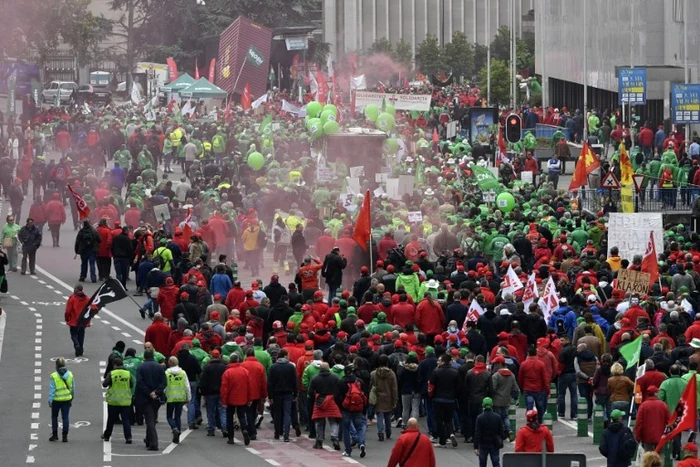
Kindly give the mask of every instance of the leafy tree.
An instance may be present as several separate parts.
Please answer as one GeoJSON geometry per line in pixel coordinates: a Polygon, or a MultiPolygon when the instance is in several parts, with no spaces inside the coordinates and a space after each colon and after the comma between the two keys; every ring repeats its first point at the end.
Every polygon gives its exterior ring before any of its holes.
{"type": "Polygon", "coordinates": [[[393,47],[391,42],[387,38],[383,37],[378,39],[372,44],[368,50],[368,55],[372,55],[381,53],[389,55],[393,54],[393,47]]]}
{"type": "Polygon", "coordinates": [[[97,17],[88,11],[88,7],[92,0],[74,0],[77,8],[70,12],[64,12],[71,17],[71,21],[64,22],[60,32],[63,42],[69,46],[73,52],[79,66],[86,66],[90,60],[97,58],[102,54],[99,48],[101,40],[111,32],[112,27],[110,22],[103,17],[97,17]]]}
{"type": "Polygon", "coordinates": [[[416,54],[416,66],[419,71],[428,77],[440,73],[446,69],[443,51],[439,44],[437,37],[432,35],[427,35],[423,42],[418,46],[416,54]]]}
{"type": "Polygon", "coordinates": [[[499,27],[496,35],[490,45],[491,51],[491,58],[494,59],[509,62],[510,60],[510,29],[505,25],[499,27]]]}
{"type": "Polygon", "coordinates": [[[460,77],[469,77],[473,74],[474,58],[474,53],[473,46],[469,43],[465,34],[460,31],[453,32],[452,41],[444,46],[444,53],[446,64],[452,68],[453,75],[460,79],[460,77]]]}
{"type": "Polygon", "coordinates": [[[397,43],[394,51],[392,55],[395,61],[403,65],[407,68],[410,68],[412,63],[413,57],[413,52],[412,47],[410,43],[401,38],[397,43]]]}
{"type": "Polygon", "coordinates": [[[474,63],[473,68],[474,72],[480,71],[486,64],[487,58],[488,49],[486,46],[478,44],[474,44],[474,63]]]}
{"type": "MultiPolygon", "coordinates": [[[[491,64],[490,96],[487,96],[490,104],[508,105],[510,97],[510,75],[508,66],[506,62],[501,60],[494,60],[492,57],[491,64]]],[[[479,83],[483,94],[487,95],[487,66],[485,65],[479,72],[479,83]]]]}

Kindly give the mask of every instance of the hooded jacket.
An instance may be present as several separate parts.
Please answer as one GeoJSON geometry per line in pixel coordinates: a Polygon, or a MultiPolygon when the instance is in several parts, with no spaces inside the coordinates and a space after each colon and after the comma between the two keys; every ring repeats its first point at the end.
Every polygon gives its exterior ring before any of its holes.
{"type": "Polygon", "coordinates": [[[249,372],[243,367],[241,363],[230,363],[223,375],[221,384],[220,397],[222,405],[239,406],[243,406],[253,401],[253,379],[249,377],[249,372]]]}
{"type": "MultiPolygon", "coordinates": [[[[61,367],[56,371],[63,381],[67,383],[72,374],[67,368],[61,367]]],[[[48,399],[49,403],[53,402],[55,396],[56,390],[55,383],[53,378],[49,378],[49,392],[48,399]]],[[[75,394],[75,381],[73,378],[72,384],[70,390],[71,394],[75,394]]]]}
{"type": "Polygon", "coordinates": [[[226,364],[219,358],[212,358],[205,364],[200,379],[199,388],[203,396],[212,395],[220,395],[221,384],[223,375],[226,370],[226,364]]]}
{"type": "Polygon", "coordinates": [[[492,393],[492,381],[491,376],[486,367],[485,363],[481,362],[477,362],[471,370],[467,374],[465,382],[464,392],[469,395],[469,403],[476,404],[480,404],[485,397],[489,397],[492,393]]]}
{"type": "Polygon", "coordinates": [[[377,399],[375,407],[376,412],[390,412],[395,408],[398,401],[398,386],[396,376],[390,368],[386,367],[379,367],[370,374],[372,388],[376,388],[376,393],[377,399]]]}
{"type": "Polygon", "coordinates": [[[399,366],[398,376],[399,374],[398,383],[402,395],[407,395],[420,392],[420,388],[421,384],[420,379],[420,375],[418,371],[418,363],[408,362],[399,366]]]}
{"type": "Polygon", "coordinates": [[[567,306],[559,306],[552,314],[549,319],[548,326],[553,328],[553,329],[557,330],[557,322],[562,320],[564,329],[569,335],[572,339],[574,330],[576,327],[576,316],[574,312],[567,306]]]}
{"type": "Polygon", "coordinates": [[[505,367],[497,371],[491,376],[492,394],[493,403],[494,407],[506,408],[510,406],[511,400],[517,398],[520,391],[515,377],[511,371],[505,367]]]}
{"type": "Polygon", "coordinates": [[[552,435],[547,427],[536,424],[527,424],[518,430],[515,443],[515,453],[542,453],[542,442],[545,441],[547,452],[554,452],[554,444],[552,435]]]}

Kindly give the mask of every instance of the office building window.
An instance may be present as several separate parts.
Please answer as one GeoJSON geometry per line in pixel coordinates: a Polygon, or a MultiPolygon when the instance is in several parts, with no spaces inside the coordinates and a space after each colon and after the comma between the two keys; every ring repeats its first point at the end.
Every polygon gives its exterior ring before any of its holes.
{"type": "Polygon", "coordinates": [[[682,23],[684,20],[685,11],[684,13],[684,0],[673,0],[673,18],[675,22],[682,23]]]}

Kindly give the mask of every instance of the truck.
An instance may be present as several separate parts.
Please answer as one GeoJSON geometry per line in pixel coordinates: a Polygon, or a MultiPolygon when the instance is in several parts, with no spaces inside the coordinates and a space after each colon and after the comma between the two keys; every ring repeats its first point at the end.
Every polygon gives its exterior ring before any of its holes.
{"type": "Polygon", "coordinates": [[[138,82],[141,86],[141,90],[145,90],[146,96],[151,96],[157,94],[160,87],[170,82],[169,81],[169,70],[167,64],[163,64],[148,62],[138,62],[135,66],[132,75],[134,82],[138,82]]]}

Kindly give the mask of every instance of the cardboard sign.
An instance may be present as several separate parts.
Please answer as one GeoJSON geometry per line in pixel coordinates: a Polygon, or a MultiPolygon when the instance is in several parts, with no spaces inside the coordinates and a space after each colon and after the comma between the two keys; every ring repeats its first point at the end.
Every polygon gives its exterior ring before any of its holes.
{"type": "Polygon", "coordinates": [[[646,250],[650,235],[650,231],[654,231],[655,247],[657,252],[663,252],[663,226],[662,221],[663,217],[662,213],[610,213],[608,228],[608,256],[610,256],[610,249],[615,246],[619,248],[619,256],[631,262],[635,254],[643,255],[646,250]]]}
{"type": "Polygon", "coordinates": [[[446,131],[446,135],[448,139],[454,138],[456,136],[457,132],[457,121],[452,121],[447,124],[446,131]]]}
{"type": "Polygon", "coordinates": [[[153,207],[154,213],[157,220],[158,221],[170,220],[170,212],[168,207],[167,204],[160,204],[162,205],[157,205],[153,207]]]}
{"type": "Polygon", "coordinates": [[[412,195],[414,190],[414,186],[415,178],[413,175],[399,175],[399,196],[406,194],[412,195]]]}
{"type": "Polygon", "coordinates": [[[361,189],[361,186],[359,178],[355,177],[348,177],[347,180],[347,185],[349,192],[356,194],[360,193],[361,189]]]}
{"type": "Polygon", "coordinates": [[[409,223],[420,223],[423,221],[422,212],[418,211],[414,211],[416,212],[408,212],[408,219],[409,223]]]}
{"type": "Polygon", "coordinates": [[[329,182],[335,179],[335,172],[331,167],[326,167],[318,166],[316,175],[317,181],[322,182],[329,182]]]}
{"type": "Polygon", "coordinates": [[[375,175],[375,182],[378,183],[386,183],[386,181],[389,177],[390,174],[386,173],[378,173],[376,174],[375,175]]]}
{"type": "Polygon", "coordinates": [[[626,269],[618,269],[617,279],[618,283],[617,288],[622,290],[625,292],[636,293],[643,295],[647,293],[650,280],[650,274],[626,269]]]}
{"type": "Polygon", "coordinates": [[[379,187],[373,191],[374,196],[378,198],[385,194],[385,191],[381,188],[383,187],[379,187]]]}
{"type": "Polygon", "coordinates": [[[355,202],[356,196],[355,194],[351,193],[347,193],[339,196],[343,204],[343,207],[350,212],[354,212],[355,211],[357,207],[355,202]]]}
{"type": "Polygon", "coordinates": [[[531,171],[524,171],[522,172],[521,173],[521,180],[525,185],[525,183],[529,184],[533,184],[533,172],[531,171]]]}
{"type": "Polygon", "coordinates": [[[399,178],[386,178],[386,192],[389,198],[395,200],[400,200],[402,196],[399,192],[399,178]]]}
{"type": "Polygon", "coordinates": [[[360,166],[356,167],[350,167],[349,171],[350,173],[350,177],[355,178],[363,177],[365,174],[364,170],[364,166],[360,166]]]}

